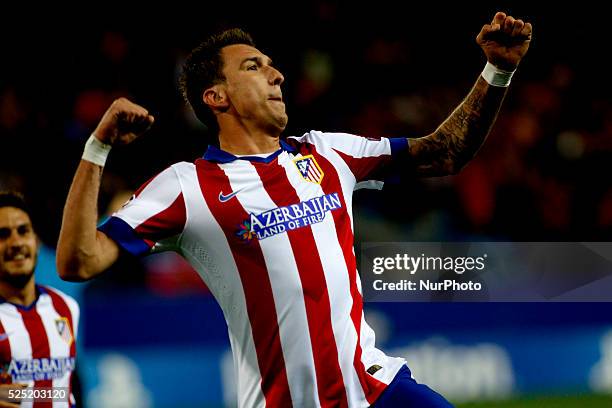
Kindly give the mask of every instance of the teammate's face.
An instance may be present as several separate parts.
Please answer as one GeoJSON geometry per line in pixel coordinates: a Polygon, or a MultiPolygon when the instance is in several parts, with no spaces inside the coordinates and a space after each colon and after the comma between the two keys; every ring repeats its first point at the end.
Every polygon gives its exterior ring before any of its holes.
{"type": "Polygon", "coordinates": [[[17,287],[23,287],[31,279],[36,265],[37,255],[37,238],[33,229],[30,217],[23,210],[13,207],[0,207],[0,280],[7,282],[17,287]]]}
{"type": "Polygon", "coordinates": [[[229,104],[229,109],[242,120],[251,122],[267,130],[278,131],[284,130],[288,120],[280,86],[284,80],[283,75],[271,65],[272,60],[255,48],[244,44],[237,44],[222,48],[222,56],[224,63],[223,72],[226,79],[224,86],[229,104]]]}

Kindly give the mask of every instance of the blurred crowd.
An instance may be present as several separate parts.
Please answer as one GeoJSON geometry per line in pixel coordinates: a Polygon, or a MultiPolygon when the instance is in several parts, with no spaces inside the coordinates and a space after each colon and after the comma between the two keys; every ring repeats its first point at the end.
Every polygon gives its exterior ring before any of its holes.
{"type": "MultiPolygon", "coordinates": [[[[273,21],[265,13],[218,18],[213,13],[196,17],[158,14],[137,26],[122,20],[107,24],[77,26],[71,31],[53,30],[48,23],[2,28],[4,59],[0,81],[0,188],[24,190],[35,208],[39,235],[47,245],[54,247],[60,225],[62,207],[85,141],[114,97],[126,96],[148,108],[157,119],[152,131],[133,145],[113,151],[105,171],[100,204],[101,219],[120,206],[139,185],[171,163],[201,157],[209,142],[205,127],[198,122],[177,91],[177,80],[184,57],[209,31],[238,24],[251,31],[261,50],[270,55],[285,77],[284,92],[289,118],[288,136],[312,129],[349,132],[366,136],[417,137],[431,133],[467,93],[486,61],[474,41],[479,28],[492,17],[495,8],[441,16],[433,10],[402,17],[388,7],[371,9],[320,1],[306,4],[290,15],[273,21]]],[[[588,39],[601,37],[597,27],[585,31],[579,23],[570,27],[555,20],[566,15],[548,15],[541,9],[518,8],[509,12],[534,23],[534,44],[518,71],[493,131],[478,155],[458,176],[417,180],[406,174],[388,184],[382,193],[358,192],[356,198],[357,239],[372,241],[432,240],[608,241],[612,230],[612,184],[609,171],[612,160],[612,103],[602,64],[589,58],[598,47],[588,39]]],[[[173,256],[138,264],[143,272],[131,276],[165,292],[202,286],[186,265],[173,256]]]]}

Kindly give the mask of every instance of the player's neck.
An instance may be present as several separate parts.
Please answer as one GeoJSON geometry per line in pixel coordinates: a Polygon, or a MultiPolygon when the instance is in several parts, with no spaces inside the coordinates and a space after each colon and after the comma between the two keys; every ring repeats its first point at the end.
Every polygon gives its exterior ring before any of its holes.
{"type": "Polygon", "coordinates": [[[0,295],[4,300],[9,302],[15,304],[23,306],[28,306],[32,304],[36,299],[36,289],[35,282],[33,274],[31,278],[28,282],[23,288],[13,286],[9,283],[4,281],[0,281],[0,295]]]}
{"type": "Polygon", "coordinates": [[[220,148],[225,151],[237,155],[244,155],[270,153],[277,151],[280,147],[280,131],[272,131],[263,129],[243,123],[231,122],[222,124],[219,134],[219,138],[220,148]]]}

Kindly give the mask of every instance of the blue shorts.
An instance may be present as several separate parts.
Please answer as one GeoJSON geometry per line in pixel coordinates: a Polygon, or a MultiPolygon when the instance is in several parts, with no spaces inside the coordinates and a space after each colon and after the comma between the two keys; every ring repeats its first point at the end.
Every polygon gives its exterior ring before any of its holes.
{"type": "Polygon", "coordinates": [[[395,408],[399,407],[406,408],[453,408],[453,405],[449,403],[446,399],[425,385],[419,384],[411,377],[411,373],[407,366],[403,366],[388,386],[374,403],[371,408],[395,408]]]}

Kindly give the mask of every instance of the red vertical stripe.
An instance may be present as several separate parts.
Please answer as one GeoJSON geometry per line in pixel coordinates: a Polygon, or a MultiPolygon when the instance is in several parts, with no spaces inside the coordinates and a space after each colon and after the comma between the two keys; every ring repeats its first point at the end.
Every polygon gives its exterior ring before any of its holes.
{"type": "MultiPolygon", "coordinates": [[[[360,345],[361,325],[361,319],[363,311],[363,302],[357,286],[357,275],[356,262],[353,250],[354,239],[349,216],[347,211],[332,211],[333,218],[336,228],[339,243],[340,243],[349,275],[350,290],[353,301],[351,312],[351,317],[357,333],[357,341],[354,359],[354,365],[367,400],[371,404],[378,398],[387,385],[379,381],[367,373],[363,363],[361,360],[362,350],[360,345]]],[[[343,208],[347,208],[337,171],[332,164],[315,150],[314,145],[310,150],[304,145],[302,154],[312,154],[325,174],[321,186],[326,194],[337,192],[341,201],[343,208]]]]}
{"type": "MultiPolygon", "coordinates": [[[[62,317],[67,318],[69,323],[71,335],[73,340],[70,346],[70,357],[75,358],[76,356],[76,336],[74,322],[72,314],[66,302],[61,296],[51,289],[47,287],[44,287],[51,298],[53,306],[58,314],[62,317]]],[[[72,381],[73,371],[71,371],[69,377],[68,383],[69,391],[69,395],[72,395],[72,381]]]]}
{"type": "MultiPolygon", "coordinates": [[[[338,354],[332,326],[330,302],[325,276],[311,227],[308,226],[287,231],[287,233],[298,270],[302,286],[313,353],[319,398],[322,407],[347,407],[348,403],[341,370],[339,365],[338,354]]],[[[275,161],[269,164],[253,163],[259,175],[265,189],[277,207],[281,207],[299,203],[300,199],[287,178],[285,169],[275,161]]]]}
{"type": "MultiPolygon", "coordinates": [[[[0,321],[0,363],[2,367],[9,363],[12,359],[12,354],[9,340],[6,332],[2,324],[1,319],[0,321]]],[[[12,383],[12,379],[8,378],[0,377],[0,384],[12,383]]],[[[6,374],[2,373],[3,377],[6,374]]]]}
{"type": "MultiPolygon", "coordinates": [[[[22,317],[22,319],[30,338],[33,359],[41,359],[50,357],[50,349],[47,335],[41,318],[36,309],[36,304],[29,309],[24,311],[22,308],[17,308],[22,317]]],[[[34,387],[52,387],[52,380],[39,380],[34,382],[34,387]]],[[[52,402],[35,402],[33,405],[34,408],[52,407],[52,402]]]]}
{"type": "Polygon", "coordinates": [[[262,380],[261,387],[268,407],[291,407],[292,403],[281,345],[276,310],[272,290],[263,255],[258,240],[254,239],[249,242],[243,242],[236,234],[240,224],[249,219],[249,215],[240,204],[237,197],[222,203],[218,200],[219,193],[228,194],[232,191],[228,178],[218,165],[202,160],[196,160],[196,170],[201,190],[207,205],[224,232],[237,266],[245,296],[247,311],[251,325],[257,358],[262,380]]]}

